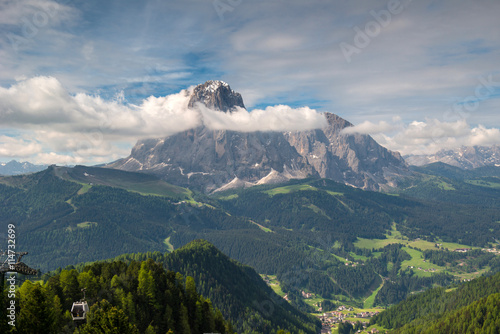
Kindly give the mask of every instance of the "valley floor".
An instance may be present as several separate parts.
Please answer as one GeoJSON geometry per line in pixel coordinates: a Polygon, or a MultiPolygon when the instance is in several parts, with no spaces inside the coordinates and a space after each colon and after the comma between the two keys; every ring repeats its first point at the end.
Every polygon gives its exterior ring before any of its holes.
{"type": "MultiPolygon", "coordinates": [[[[401,244],[401,250],[405,251],[411,258],[400,263],[400,271],[412,270],[417,277],[430,277],[439,273],[451,274],[458,282],[467,282],[488,272],[491,268],[487,266],[473,266],[474,262],[478,257],[491,255],[495,257],[500,255],[500,250],[496,248],[482,248],[440,241],[431,242],[418,238],[411,240],[403,236],[397,229],[397,225],[393,223],[391,231],[386,234],[387,239],[366,239],[360,238],[353,244],[361,249],[377,250],[391,244],[401,244]],[[454,261],[437,263],[433,258],[425,258],[431,256],[441,256],[460,258],[454,261]]],[[[374,307],[376,296],[389,279],[381,276],[381,282],[371,290],[371,294],[362,298],[351,298],[344,296],[332,296],[339,298],[325,299],[319,295],[311,292],[301,291],[301,298],[304,303],[314,308],[316,311],[310,313],[322,321],[323,327],[322,333],[337,333],[340,324],[349,322],[353,326],[358,326],[359,333],[385,333],[386,329],[378,325],[368,325],[371,318],[386,309],[386,307],[374,307]],[[327,301],[336,307],[323,311],[322,304],[327,301]],[[364,307],[358,307],[354,305],[361,305],[364,307]]],[[[261,275],[265,282],[281,297],[290,302],[288,294],[282,291],[280,283],[275,275],[261,275]]],[[[344,262],[346,266],[361,266],[369,257],[349,252],[351,259],[344,259],[337,255],[331,254],[344,262]]],[[[380,252],[371,252],[370,257],[380,256],[380,252]]],[[[422,292],[416,291],[411,294],[422,292]]]]}

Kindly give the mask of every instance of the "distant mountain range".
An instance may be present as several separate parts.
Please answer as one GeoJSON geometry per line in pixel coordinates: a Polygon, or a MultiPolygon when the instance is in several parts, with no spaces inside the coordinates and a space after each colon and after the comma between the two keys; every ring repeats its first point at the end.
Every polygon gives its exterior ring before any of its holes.
{"type": "MultiPolygon", "coordinates": [[[[328,124],[325,128],[306,131],[278,132],[243,132],[224,130],[212,130],[204,126],[182,132],[168,137],[143,140],[139,141],[132,150],[131,155],[107,166],[111,168],[152,173],[173,184],[210,193],[232,188],[283,182],[292,179],[302,179],[308,177],[327,178],[363,189],[380,190],[395,186],[399,178],[410,173],[405,162],[399,153],[390,151],[381,146],[368,135],[356,134],[345,134],[342,130],[353,125],[333,113],[324,113],[328,124]]],[[[245,108],[240,94],[232,90],[226,83],[219,81],[209,81],[196,87],[190,98],[189,105],[194,106],[198,101],[210,108],[222,112],[230,112],[236,107],[245,108]]]]}
{"type": "Polygon", "coordinates": [[[47,165],[35,165],[29,162],[20,162],[13,160],[6,163],[0,163],[0,175],[16,175],[36,172],[41,171],[47,168],[47,165]]]}
{"type": "Polygon", "coordinates": [[[434,154],[428,155],[412,155],[404,157],[408,165],[421,166],[437,162],[442,162],[452,166],[458,167],[462,169],[471,169],[486,166],[500,166],[500,146],[496,145],[490,147],[480,146],[463,146],[459,148],[450,150],[442,150],[434,154]]]}

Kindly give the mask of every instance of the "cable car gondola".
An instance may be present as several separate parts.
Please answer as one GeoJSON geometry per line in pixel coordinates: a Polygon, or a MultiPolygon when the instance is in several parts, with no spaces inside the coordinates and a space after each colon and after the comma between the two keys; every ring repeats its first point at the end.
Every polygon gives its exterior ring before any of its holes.
{"type": "Polygon", "coordinates": [[[89,307],[86,301],[85,300],[85,289],[82,289],[83,294],[84,292],[84,297],[80,301],[76,302],[73,303],[71,310],[71,315],[73,320],[76,321],[86,320],[87,313],[89,312],[89,307]]]}

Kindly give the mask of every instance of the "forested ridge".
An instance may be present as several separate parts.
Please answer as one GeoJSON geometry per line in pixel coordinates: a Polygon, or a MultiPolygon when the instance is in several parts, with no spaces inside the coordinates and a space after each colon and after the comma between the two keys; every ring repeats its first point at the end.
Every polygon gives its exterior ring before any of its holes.
{"type": "Polygon", "coordinates": [[[194,278],[199,291],[202,295],[207,296],[224,315],[239,331],[249,333],[253,331],[265,333],[271,333],[279,329],[285,329],[295,333],[317,333],[319,323],[316,318],[300,312],[279,296],[270,288],[252,268],[240,264],[226,256],[205,240],[196,240],[170,254],[153,253],[147,254],[125,254],[117,258],[127,261],[149,257],[162,264],[169,270],[177,271],[194,278]]]}
{"type": "MultiPolygon", "coordinates": [[[[220,311],[213,307],[211,301],[198,294],[192,277],[184,277],[178,273],[164,270],[162,266],[150,260],[141,262],[133,261],[127,264],[120,261],[88,265],[80,272],[74,269],[65,269],[42,284],[25,281],[16,294],[16,308],[15,327],[7,324],[8,318],[3,315],[1,321],[1,333],[79,333],[83,334],[102,333],[205,333],[210,332],[233,333],[231,324],[224,319],[220,311]],[[86,299],[91,309],[86,322],[77,328],[70,314],[72,303],[82,298],[82,288],[86,288],[86,299]]],[[[6,310],[10,299],[3,293],[2,309],[6,310]]]]}
{"type": "Polygon", "coordinates": [[[402,181],[394,191],[409,196],[426,200],[450,203],[454,204],[475,205],[486,208],[500,207],[500,188],[494,185],[500,184],[500,167],[496,166],[487,166],[469,170],[465,170],[439,162],[419,167],[413,166],[410,168],[418,174],[402,181]]]}
{"type": "MultiPolygon", "coordinates": [[[[495,222],[500,220],[499,206],[491,205],[463,204],[454,202],[440,201],[433,197],[425,197],[421,199],[412,198],[405,195],[394,196],[357,189],[328,180],[290,181],[281,191],[268,190],[269,186],[255,187],[248,189],[230,191],[220,195],[222,208],[233,214],[249,217],[269,227],[277,226],[295,230],[318,231],[330,233],[337,240],[352,242],[358,238],[383,239],[392,222],[397,222],[402,233],[409,238],[424,238],[431,241],[439,238],[445,241],[462,243],[475,246],[483,246],[494,241],[491,235],[500,236],[500,226],[495,222]]],[[[496,199],[500,197],[500,190],[494,189],[496,199]]],[[[479,187],[483,193],[492,191],[483,187],[479,187]]],[[[453,196],[455,192],[447,190],[447,196],[453,196]]]]}
{"type": "Polygon", "coordinates": [[[222,197],[221,204],[225,210],[233,214],[249,217],[271,228],[280,227],[296,230],[329,232],[334,235],[336,240],[352,242],[358,237],[371,238],[384,238],[385,231],[390,228],[392,221],[404,218],[404,207],[420,205],[416,202],[373,192],[366,192],[359,190],[327,180],[305,180],[288,182],[284,190],[274,192],[270,186],[263,186],[242,190],[234,190],[226,194],[227,200],[222,197]],[[256,206],[260,210],[255,210],[256,206]]]}
{"type": "MultiPolygon", "coordinates": [[[[418,333],[425,330],[431,333],[435,330],[441,333],[447,333],[446,328],[450,329],[449,333],[454,332],[448,324],[453,321],[459,330],[455,332],[462,332],[462,326],[469,327],[480,330],[489,312],[493,312],[493,318],[489,320],[493,326],[498,326],[500,322],[500,315],[498,307],[500,288],[500,273],[491,276],[478,278],[470,282],[464,283],[452,288],[435,288],[409,297],[405,300],[372,318],[371,324],[377,324],[389,329],[400,329],[399,333],[418,333]],[[475,318],[482,319],[476,323],[475,318]]],[[[499,327],[494,327],[498,331],[499,327]]]]}
{"type": "Polygon", "coordinates": [[[420,333],[426,334],[471,333],[498,333],[500,330],[500,292],[481,299],[446,315],[434,321],[420,324],[410,324],[400,329],[395,331],[395,333],[407,334],[420,333]]]}

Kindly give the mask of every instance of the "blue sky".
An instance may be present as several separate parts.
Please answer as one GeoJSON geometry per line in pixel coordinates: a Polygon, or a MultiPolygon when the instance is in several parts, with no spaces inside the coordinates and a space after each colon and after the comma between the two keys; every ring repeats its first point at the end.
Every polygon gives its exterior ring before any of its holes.
{"type": "Polygon", "coordinates": [[[14,159],[45,163],[101,163],[125,156],[137,139],[150,135],[161,136],[195,124],[193,119],[180,117],[176,112],[166,120],[172,125],[165,127],[152,127],[162,109],[176,105],[179,91],[211,79],[224,80],[242,95],[248,110],[261,109],[279,104],[288,105],[290,114],[303,107],[335,113],[357,125],[353,130],[372,135],[382,145],[405,154],[416,154],[464,145],[492,145],[500,142],[500,1],[404,0],[363,1],[359,0],[264,1],[233,0],[134,1],[126,0],[89,1],[45,0],[5,0],[0,3],[0,162],[14,159]],[[160,100],[171,93],[173,98],[160,100]],[[145,108],[154,104],[154,111],[145,108]]]}

